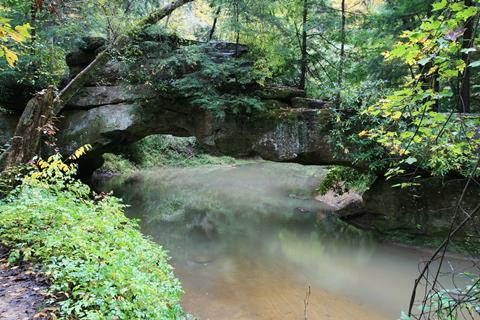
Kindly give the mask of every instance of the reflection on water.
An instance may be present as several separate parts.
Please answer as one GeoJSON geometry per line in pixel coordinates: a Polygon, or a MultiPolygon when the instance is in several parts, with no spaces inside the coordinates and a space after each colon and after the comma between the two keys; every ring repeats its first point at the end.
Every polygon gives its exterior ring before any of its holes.
{"type": "Polygon", "coordinates": [[[339,221],[331,215],[329,207],[312,199],[315,188],[324,175],[324,168],[281,164],[257,163],[236,167],[222,167],[179,169],[161,169],[143,172],[125,181],[121,179],[110,181],[103,189],[112,189],[131,206],[128,210],[130,216],[140,218],[143,231],[170,251],[173,264],[185,290],[184,305],[187,311],[204,319],[304,319],[306,310],[309,319],[357,320],[397,319],[400,311],[405,310],[419,261],[426,259],[419,253],[408,249],[376,244],[371,236],[339,221]],[[311,293],[305,310],[306,291],[310,285],[311,293]]]}

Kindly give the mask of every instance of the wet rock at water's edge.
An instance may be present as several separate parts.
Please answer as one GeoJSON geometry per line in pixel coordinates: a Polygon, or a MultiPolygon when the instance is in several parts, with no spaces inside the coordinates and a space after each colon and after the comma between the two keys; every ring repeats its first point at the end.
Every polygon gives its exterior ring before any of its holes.
{"type": "Polygon", "coordinates": [[[356,192],[350,191],[351,192],[346,192],[340,195],[331,190],[324,195],[319,195],[315,199],[332,207],[336,216],[340,218],[349,218],[361,214],[365,212],[365,206],[362,195],[356,192]]]}
{"type": "MultiPolygon", "coordinates": [[[[418,180],[419,186],[407,188],[391,187],[402,182],[401,180],[387,181],[380,179],[364,194],[365,206],[365,214],[358,218],[357,222],[385,233],[395,230],[401,230],[405,232],[430,236],[443,236],[448,233],[453,220],[456,208],[466,183],[466,179],[443,179],[439,177],[432,177],[418,180]]],[[[480,186],[471,183],[460,206],[468,212],[476,207],[480,198],[480,186]]],[[[480,225],[479,217],[475,217],[462,232],[469,233],[476,226],[480,225]]],[[[460,213],[457,218],[457,224],[465,218],[465,213],[460,213]]]]}

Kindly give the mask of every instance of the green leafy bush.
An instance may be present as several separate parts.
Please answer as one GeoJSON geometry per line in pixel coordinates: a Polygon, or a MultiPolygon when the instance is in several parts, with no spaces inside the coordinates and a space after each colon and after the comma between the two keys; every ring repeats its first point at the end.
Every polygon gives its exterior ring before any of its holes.
{"type": "Polygon", "coordinates": [[[166,135],[154,135],[145,138],[135,144],[130,148],[129,153],[130,158],[139,166],[143,168],[148,168],[158,166],[188,167],[204,165],[209,165],[232,164],[237,162],[234,158],[228,157],[218,157],[206,154],[201,149],[195,138],[185,138],[166,135]]]}
{"type": "Polygon", "coordinates": [[[101,170],[105,172],[122,173],[127,174],[132,172],[136,170],[137,168],[134,163],[125,158],[123,155],[118,155],[109,153],[103,154],[104,163],[101,170]]]}
{"type": "Polygon", "coordinates": [[[64,164],[58,156],[45,161],[38,161],[40,170],[27,176],[21,185],[0,203],[0,243],[10,251],[10,262],[25,261],[32,262],[49,279],[52,301],[58,308],[55,312],[60,319],[178,319],[184,314],[179,303],[182,293],[179,281],[174,276],[165,251],[158,245],[145,238],[140,232],[136,223],[125,217],[123,204],[118,199],[111,197],[94,200],[89,199],[89,188],[71,177],[76,168],[64,164]]]}
{"type": "Polygon", "coordinates": [[[376,176],[368,172],[362,172],[353,168],[339,166],[335,166],[329,170],[327,174],[319,186],[318,191],[322,194],[326,194],[330,189],[337,193],[341,195],[350,191],[360,192],[361,193],[367,191],[375,180],[376,176]]]}
{"type": "MultiPolygon", "coordinates": [[[[138,169],[145,169],[155,167],[190,167],[214,165],[225,165],[236,164],[244,162],[227,156],[216,156],[205,153],[198,144],[195,138],[176,137],[167,135],[151,135],[131,145],[121,155],[107,154],[102,155],[105,161],[101,169],[103,171],[117,173],[128,174],[138,169]]],[[[0,192],[1,190],[1,179],[0,181],[0,192]]]]}

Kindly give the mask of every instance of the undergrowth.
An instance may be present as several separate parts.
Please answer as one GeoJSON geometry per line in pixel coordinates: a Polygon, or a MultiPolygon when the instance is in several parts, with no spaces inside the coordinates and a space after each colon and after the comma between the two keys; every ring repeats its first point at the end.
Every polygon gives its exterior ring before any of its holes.
{"type": "Polygon", "coordinates": [[[330,169],[325,177],[320,184],[318,191],[323,195],[331,190],[340,195],[352,191],[362,193],[368,190],[375,180],[376,176],[368,172],[362,172],[354,168],[338,166],[335,166],[330,169]]]}
{"type": "Polygon", "coordinates": [[[119,173],[129,173],[137,169],[143,169],[155,167],[191,167],[209,165],[225,165],[238,163],[242,160],[237,160],[231,157],[223,156],[213,156],[202,151],[194,138],[182,138],[165,135],[154,135],[145,138],[129,147],[124,153],[119,155],[105,154],[104,157],[105,162],[102,168],[105,171],[119,173]]]}
{"type": "Polygon", "coordinates": [[[182,319],[183,313],[180,303],[182,291],[179,281],[174,277],[166,252],[159,246],[143,236],[139,230],[137,223],[125,217],[124,206],[119,199],[109,196],[90,199],[90,188],[73,178],[75,167],[64,163],[59,156],[55,156],[46,161],[38,161],[38,168],[24,178],[22,184],[12,191],[0,204],[0,244],[9,251],[9,263],[30,262],[49,280],[50,303],[54,306],[56,318],[62,319],[182,319]]]}

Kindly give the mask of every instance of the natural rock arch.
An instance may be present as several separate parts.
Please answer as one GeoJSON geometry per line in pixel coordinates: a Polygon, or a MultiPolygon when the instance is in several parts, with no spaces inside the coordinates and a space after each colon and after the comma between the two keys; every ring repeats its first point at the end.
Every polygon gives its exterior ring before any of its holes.
{"type": "MultiPolygon", "coordinates": [[[[133,85],[122,78],[116,61],[111,61],[95,73],[97,76],[86,84],[68,103],[61,113],[57,138],[57,144],[63,154],[69,154],[84,144],[91,144],[93,148],[83,161],[92,170],[101,165],[101,155],[106,152],[117,152],[121,147],[153,134],[170,134],[178,136],[195,136],[201,145],[210,151],[236,157],[259,156],[267,160],[308,164],[339,164],[352,165],[348,159],[335,155],[328,142],[328,131],[325,125],[331,113],[326,107],[328,103],[321,100],[306,99],[304,91],[284,86],[274,86],[262,89],[261,93],[255,92],[262,100],[267,110],[263,112],[248,113],[244,112],[235,114],[227,111],[224,116],[220,117],[200,106],[192,105],[188,99],[164,97],[148,89],[143,85],[133,85]]],[[[67,61],[73,77],[93,60],[103,44],[100,38],[91,38],[80,50],[69,55],[67,61]]],[[[224,43],[212,43],[211,54],[220,59],[229,59],[236,52],[242,52],[247,49],[232,50],[232,44],[224,43]]],[[[17,117],[4,115],[1,128],[3,143],[10,139],[13,125],[17,117]]],[[[151,39],[147,39],[148,46],[154,50],[144,54],[151,59],[156,59],[156,46],[151,39]]],[[[154,40],[161,44],[162,38],[154,40]]]]}

